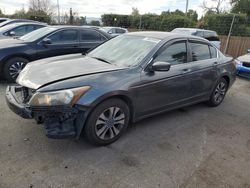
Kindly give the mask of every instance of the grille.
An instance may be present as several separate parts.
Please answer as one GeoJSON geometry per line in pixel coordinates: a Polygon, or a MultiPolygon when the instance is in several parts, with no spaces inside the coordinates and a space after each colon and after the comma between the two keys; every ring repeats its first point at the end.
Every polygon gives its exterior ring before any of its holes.
{"type": "Polygon", "coordinates": [[[243,62],[242,65],[242,66],[246,67],[250,67],[250,63],[243,62]]]}

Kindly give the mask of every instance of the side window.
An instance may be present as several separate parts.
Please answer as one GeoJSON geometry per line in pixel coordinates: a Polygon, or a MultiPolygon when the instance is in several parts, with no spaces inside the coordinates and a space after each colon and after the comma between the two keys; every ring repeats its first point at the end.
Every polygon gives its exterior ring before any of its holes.
{"type": "Polygon", "coordinates": [[[60,31],[54,34],[49,37],[48,37],[52,42],[53,43],[74,43],[78,41],[78,31],[76,30],[62,30],[64,31],[60,31]]]}
{"type": "Polygon", "coordinates": [[[209,46],[206,44],[199,43],[197,42],[198,43],[194,42],[190,42],[190,44],[192,51],[192,57],[193,61],[198,61],[208,59],[210,59],[210,53],[209,46]]]}
{"type": "Polygon", "coordinates": [[[210,47],[211,58],[217,58],[217,49],[211,46],[210,47]]]}
{"type": "Polygon", "coordinates": [[[34,26],[32,25],[27,25],[26,28],[26,33],[28,33],[34,31],[34,26]]]}
{"type": "Polygon", "coordinates": [[[186,42],[177,42],[179,43],[175,43],[165,49],[159,54],[157,56],[154,61],[154,62],[159,61],[167,62],[172,64],[173,65],[185,63],[187,62],[187,47],[186,42]]]}
{"type": "Polygon", "coordinates": [[[18,27],[14,29],[13,28],[10,32],[9,30],[9,34],[11,31],[14,31],[16,36],[21,36],[25,34],[26,34],[26,26],[22,26],[18,27]]]}
{"type": "Polygon", "coordinates": [[[109,33],[113,33],[112,34],[116,33],[116,28],[115,30],[114,28],[110,30],[109,33]]]}
{"type": "Polygon", "coordinates": [[[197,31],[196,34],[196,36],[202,37],[203,39],[204,36],[204,32],[202,31],[197,31]]]}
{"type": "Polygon", "coordinates": [[[219,38],[216,32],[208,31],[204,33],[204,36],[207,40],[212,41],[219,41],[219,38]]]}
{"type": "Polygon", "coordinates": [[[97,32],[96,31],[84,30],[85,31],[81,31],[81,41],[88,41],[86,42],[91,41],[89,42],[94,41],[101,41],[101,35],[97,32]]]}
{"type": "Polygon", "coordinates": [[[125,33],[125,30],[121,29],[116,29],[116,33],[120,33],[121,34],[125,33]]]}

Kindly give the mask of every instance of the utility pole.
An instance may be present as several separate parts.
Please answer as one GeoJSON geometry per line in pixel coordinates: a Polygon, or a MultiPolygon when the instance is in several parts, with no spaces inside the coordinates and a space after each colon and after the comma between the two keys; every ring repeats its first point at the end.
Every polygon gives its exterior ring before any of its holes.
{"type": "Polygon", "coordinates": [[[140,15],[139,30],[140,31],[141,31],[142,23],[142,15],[140,15]]]}
{"type": "Polygon", "coordinates": [[[59,0],[57,0],[57,4],[58,12],[58,22],[60,25],[60,11],[59,0]]]}
{"type": "Polygon", "coordinates": [[[232,30],[235,18],[235,14],[234,14],[230,28],[229,33],[227,39],[226,45],[224,49],[224,54],[228,53],[227,52],[229,42],[232,30]]]}
{"type": "Polygon", "coordinates": [[[189,0],[186,0],[186,14],[187,16],[188,8],[189,0]]]}

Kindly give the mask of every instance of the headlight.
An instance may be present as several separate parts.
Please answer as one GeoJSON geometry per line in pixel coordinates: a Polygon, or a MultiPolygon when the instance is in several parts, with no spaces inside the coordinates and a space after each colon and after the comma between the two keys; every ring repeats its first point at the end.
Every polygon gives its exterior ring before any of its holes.
{"type": "Polygon", "coordinates": [[[35,93],[31,99],[30,98],[29,105],[32,106],[52,106],[69,105],[73,105],[79,100],[81,96],[85,94],[90,88],[89,86],[86,86],[78,88],[63,90],[53,92],[41,93],[35,93]]]}

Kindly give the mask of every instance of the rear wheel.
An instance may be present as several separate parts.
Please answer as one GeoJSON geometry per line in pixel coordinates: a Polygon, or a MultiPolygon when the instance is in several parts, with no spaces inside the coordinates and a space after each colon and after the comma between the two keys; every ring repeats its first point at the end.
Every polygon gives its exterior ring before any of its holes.
{"type": "Polygon", "coordinates": [[[212,93],[208,102],[208,105],[214,107],[215,107],[221,104],[225,97],[226,93],[228,89],[228,82],[223,78],[221,78],[217,83],[212,93]]]}
{"type": "Polygon", "coordinates": [[[12,58],[8,60],[5,64],[4,69],[4,73],[5,79],[6,79],[11,82],[14,82],[23,68],[24,68],[29,61],[27,59],[19,57],[14,57],[16,58],[12,58]]]}
{"type": "Polygon", "coordinates": [[[92,144],[99,145],[105,145],[110,144],[114,142],[121,137],[121,136],[125,131],[128,125],[130,117],[129,109],[126,103],[119,99],[110,99],[106,101],[105,101],[96,107],[90,115],[86,123],[85,128],[85,134],[87,138],[92,144]]]}

